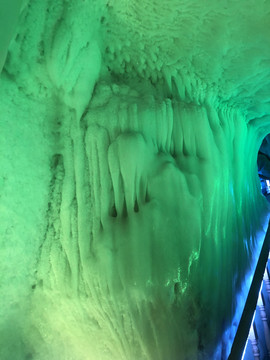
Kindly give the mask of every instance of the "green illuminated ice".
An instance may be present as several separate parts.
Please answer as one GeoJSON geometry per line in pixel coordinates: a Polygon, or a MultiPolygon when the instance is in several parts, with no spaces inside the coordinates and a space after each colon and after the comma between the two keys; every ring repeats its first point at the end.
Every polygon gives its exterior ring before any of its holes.
{"type": "Polygon", "coordinates": [[[257,153],[262,140],[270,130],[270,36],[270,4],[262,0],[240,0],[221,2],[193,0],[132,0],[32,0],[7,2],[0,0],[0,189],[0,292],[0,360],[161,360],[226,359],[243,306],[252,271],[260,250],[267,206],[261,194],[256,165],[257,153]]]}

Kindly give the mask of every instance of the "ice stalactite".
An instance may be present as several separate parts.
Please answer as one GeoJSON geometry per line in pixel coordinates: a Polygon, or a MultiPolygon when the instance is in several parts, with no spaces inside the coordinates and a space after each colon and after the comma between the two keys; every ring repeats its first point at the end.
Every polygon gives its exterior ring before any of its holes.
{"type": "MultiPolygon", "coordinates": [[[[178,11],[147,3],[138,18],[138,5],[131,3],[72,1],[49,1],[30,3],[22,14],[18,33],[14,39],[1,78],[13,96],[12,106],[30,114],[29,108],[42,106],[43,126],[46,130],[50,169],[47,173],[48,189],[48,205],[45,209],[31,303],[28,336],[23,339],[32,349],[37,359],[115,360],[190,359],[226,359],[242,307],[236,300],[247,295],[243,285],[261,244],[257,234],[262,228],[265,204],[260,194],[259,181],[256,175],[256,155],[263,135],[269,131],[268,118],[254,105],[260,95],[267,109],[267,96],[254,85],[247,94],[246,86],[254,80],[255,59],[246,64],[252,75],[240,66],[243,54],[238,51],[242,39],[236,36],[229,26],[233,21],[237,35],[239,29],[250,37],[250,49],[254,46],[249,29],[238,23],[233,4],[231,11],[211,5],[196,5],[196,1],[174,5],[178,11]],[[230,52],[239,55],[236,62],[229,56],[230,52]],[[226,40],[221,47],[220,37],[226,40]],[[20,98],[26,99],[22,106],[20,98]]],[[[252,25],[256,29],[265,12],[257,10],[258,20],[252,25]]],[[[260,81],[267,78],[267,70],[260,74],[260,81]]],[[[260,36],[259,45],[264,44],[260,36]]],[[[263,56],[269,59],[267,51],[263,56]]]]}
{"type": "MultiPolygon", "coordinates": [[[[154,358],[196,356],[198,348],[205,349],[208,357],[229,325],[236,308],[233,298],[239,292],[252,255],[252,250],[256,243],[256,231],[246,226],[254,221],[260,224],[260,217],[257,211],[257,183],[247,182],[253,178],[251,165],[244,167],[242,159],[247,157],[251,147],[255,145],[252,140],[253,136],[241,112],[231,109],[218,109],[208,104],[194,105],[168,99],[157,105],[153,99],[144,99],[142,106],[136,96],[123,95],[120,100],[112,93],[110,102],[104,107],[90,107],[84,115],[84,129],[76,127],[74,118],[70,135],[63,137],[68,153],[63,153],[64,175],[61,203],[59,207],[60,228],[58,235],[46,239],[44,249],[50,241],[58,248],[59,255],[55,256],[55,250],[48,251],[53,272],[43,272],[48,252],[40,262],[40,277],[54,281],[60,276],[59,284],[67,283],[65,291],[69,292],[69,284],[84,298],[89,316],[94,316],[100,325],[99,336],[100,342],[106,344],[108,323],[117,336],[110,340],[109,358],[154,358]],[[128,316],[128,325],[118,318],[122,316],[128,316]],[[209,318],[215,319],[215,323],[209,323],[209,318]],[[245,210],[245,222],[241,216],[245,210]],[[103,123],[109,116],[110,122],[103,123]],[[124,348],[122,355],[117,351],[124,348]],[[225,302],[219,299],[232,299],[225,302]],[[59,239],[57,246],[54,239],[59,239]]],[[[89,335],[89,348],[95,355],[106,350],[93,350],[95,335],[89,335]]],[[[93,104],[98,103],[98,99],[93,98],[93,104]]]]}

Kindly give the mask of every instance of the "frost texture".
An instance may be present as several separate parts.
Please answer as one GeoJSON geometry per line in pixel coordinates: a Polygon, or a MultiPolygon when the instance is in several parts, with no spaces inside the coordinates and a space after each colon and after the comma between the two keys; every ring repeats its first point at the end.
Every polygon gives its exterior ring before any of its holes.
{"type": "Polygon", "coordinates": [[[14,34],[0,79],[1,133],[1,236],[1,272],[4,276],[1,299],[0,354],[3,359],[81,360],[226,359],[231,345],[261,244],[266,203],[261,195],[256,165],[257,154],[261,141],[270,130],[268,83],[270,77],[269,17],[270,6],[261,1],[235,1],[226,7],[209,1],[171,1],[169,5],[163,2],[80,1],[45,0],[27,2],[21,10],[18,28],[14,34]]]}

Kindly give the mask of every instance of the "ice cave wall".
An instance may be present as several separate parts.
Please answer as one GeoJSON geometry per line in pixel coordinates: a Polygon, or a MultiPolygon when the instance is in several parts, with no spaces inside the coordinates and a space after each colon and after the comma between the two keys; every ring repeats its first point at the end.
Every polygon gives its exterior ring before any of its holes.
{"type": "Polygon", "coordinates": [[[269,41],[266,30],[269,25],[269,6],[263,2],[237,1],[225,5],[199,1],[163,2],[78,1],[28,1],[21,10],[19,24],[11,42],[0,80],[1,126],[1,210],[1,271],[3,275],[0,348],[2,358],[68,359],[183,359],[208,358],[225,359],[228,354],[246,292],[247,277],[260,248],[266,205],[261,195],[256,170],[256,157],[262,139],[269,131],[269,41]]]}
{"type": "Polygon", "coordinates": [[[4,64],[9,44],[15,30],[18,21],[20,10],[22,6],[22,0],[12,0],[8,2],[6,1],[0,1],[0,38],[0,72],[4,64]]]}

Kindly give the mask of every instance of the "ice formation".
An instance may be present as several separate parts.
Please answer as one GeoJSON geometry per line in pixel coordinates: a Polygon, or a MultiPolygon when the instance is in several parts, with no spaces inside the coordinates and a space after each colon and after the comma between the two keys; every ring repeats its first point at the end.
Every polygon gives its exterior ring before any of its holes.
{"type": "Polygon", "coordinates": [[[146,360],[227,359],[247,292],[248,281],[260,249],[267,205],[261,194],[256,164],[257,153],[263,138],[270,130],[269,112],[270,46],[270,5],[262,0],[239,0],[223,2],[192,0],[151,1],[91,0],[29,0],[22,3],[14,0],[14,9],[1,9],[0,19],[11,19],[9,29],[1,22],[0,83],[1,208],[0,241],[1,260],[0,359],[75,360],[146,360]]]}

